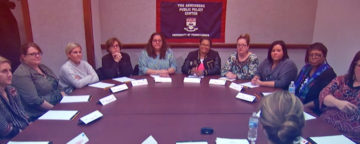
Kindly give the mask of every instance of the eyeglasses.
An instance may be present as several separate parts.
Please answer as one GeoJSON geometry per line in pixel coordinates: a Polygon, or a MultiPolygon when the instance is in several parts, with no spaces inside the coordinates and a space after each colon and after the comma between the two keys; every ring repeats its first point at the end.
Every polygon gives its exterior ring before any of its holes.
{"type": "Polygon", "coordinates": [[[41,56],[43,54],[40,52],[33,52],[35,53],[26,54],[31,56],[34,57],[41,56]]]}
{"type": "Polygon", "coordinates": [[[161,40],[154,40],[156,39],[152,40],[152,42],[157,43],[161,43],[163,41],[161,40]]]}
{"type": "Polygon", "coordinates": [[[120,48],[120,46],[118,45],[114,45],[110,47],[114,48],[120,48]]]}
{"type": "Polygon", "coordinates": [[[317,53],[311,53],[313,54],[309,54],[309,57],[318,58],[320,58],[324,55],[317,53]]]}
{"type": "Polygon", "coordinates": [[[237,47],[247,47],[249,45],[243,44],[237,44],[237,47]]]}

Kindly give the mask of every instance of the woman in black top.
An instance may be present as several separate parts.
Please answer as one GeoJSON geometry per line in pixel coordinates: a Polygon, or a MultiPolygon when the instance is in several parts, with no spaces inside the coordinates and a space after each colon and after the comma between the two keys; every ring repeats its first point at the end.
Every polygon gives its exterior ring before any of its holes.
{"type": "Polygon", "coordinates": [[[121,52],[120,53],[121,48],[121,44],[119,40],[116,38],[111,38],[106,41],[106,49],[110,53],[102,57],[102,67],[101,71],[102,75],[102,79],[108,79],[112,78],[125,76],[129,76],[133,73],[133,69],[131,64],[130,57],[127,53],[121,52]]]}
{"type": "Polygon", "coordinates": [[[201,37],[200,42],[199,50],[194,51],[190,52],[185,60],[183,65],[182,68],[182,72],[187,75],[194,75],[198,76],[207,75],[218,75],[220,74],[221,66],[221,60],[219,54],[215,51],[210,49],[212,45],[211,39],[209,38],[202,38],[201,37]]]}

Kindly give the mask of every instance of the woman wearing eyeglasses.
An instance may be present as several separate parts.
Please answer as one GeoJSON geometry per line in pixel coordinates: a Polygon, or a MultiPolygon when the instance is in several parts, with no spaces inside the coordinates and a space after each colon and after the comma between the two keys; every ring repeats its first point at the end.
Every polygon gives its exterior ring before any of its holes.
{"type": "Polygon", "coordinates": [[[308,105],[316,109],[313,110],[318,111],[318,99],[320,91],[336,77],[336,74],[331,66],[326,62],[327,48],[321,43],[314,43],[307,49],[305,59],[305,66],[301,70],[295,82],[296,89],[295,94],[303,103],[308,105]]]}
{"type": "Polygon", "coordinates": [[[229,57],[221,71],[221,75],[231,79],[239,79],[248,80],[252,79],[256,72],[259,64],[259,61],[256,55],[250,52],[249,51],[250,36],[247,34],[243,34],[238,37],[237,42],[237,52],[233,54],[229,57]]]}
{"type": "Polygon", "coordinates": [[[99,81],[97,74],[90,64],[82,59],[82,49],[80,45],[76,43],[72,42],[68,43],[65,49],[65,54],[67,55],[68,59],[62,66],[60,69],[59,77],[60,81],[60,85],[64,88],[64,90],[67,94],[71,93],[73,89],[77,88],[81,88],[91,83],[93,83],[99,81]]]}
{"type": "Polygon", "coordinates": [[[176,69],[176,63],[174,55],[171,49],[168,48],[166,43],[165,38],[162,33],[153,33],[150,38],[146,47],[146,49],[142,51],[140,56],[139,59],[139,75],[143,75],[147,74],[152,75],[168,76],[171,74],[175,73],[176,69]]]}
{"type": "Polygon", "coordinates": [[[106,49],[108,52],[108,54],[102,57],[102,66],[101,70],[103,78],[104,79],[109,79],[117,77],[127,76],[128,77],[132,75],[133,71],[132,65],[131,64],[130,57],[127,53],[121,52],[121,45],[120,41],[116,38],[111,38],[106,41],[106,49]]]}
{"type": "Polygon", "coordinates": [[[41,63],[41,59],[42,51],[38,45],[34,43],[28,43],[23,45],[21,49],[21,63],[15,71],[13,78],[13,86],[17,89],[19,93],[24,106],[24,108],[31,120],[35,120],[47,111],[53,108],[55,104],[59,103],[62,98],[61,86],[59,84],[59,80],[50,68],[41,63]]]}

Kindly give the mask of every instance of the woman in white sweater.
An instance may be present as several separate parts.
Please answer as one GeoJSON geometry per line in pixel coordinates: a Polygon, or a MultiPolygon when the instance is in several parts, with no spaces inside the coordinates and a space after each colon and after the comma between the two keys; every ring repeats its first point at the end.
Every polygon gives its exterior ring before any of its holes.
{"type": "Polygon", "coordinates": [[[81,88],[91,83],[93,83],[99,81],[99,79],[95,71],[89,63],[83,60],[82,59],[82,49],[80,45],[76,43],[72,42],[67,44],[65,51],[66,55],[67,55],[68,59],[62,66],[60,70],[59,79],[60,77],[60,84],[64,89],[65,93],[70,93],[73,89],[77,88],[81,88]]]}

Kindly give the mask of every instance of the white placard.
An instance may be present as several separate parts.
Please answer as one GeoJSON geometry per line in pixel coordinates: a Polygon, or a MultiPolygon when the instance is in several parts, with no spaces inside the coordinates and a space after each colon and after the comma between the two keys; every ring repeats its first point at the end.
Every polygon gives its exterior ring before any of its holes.
{"type": "Polygon", "coordinates": [[[169,77],[154,77],[155,82],[170,82],[171,84],[172,80],[170,77],[169,77]]]}
{"type": "Polygon", "coordinates": [[[39,120],[70,120],[79,112],[76,110],[50,110],[44,114],[40,117],[39,116],[39,120]]]}
{"type": "Polygon", "coordinates": [[[247,83],[243,83],[239,84],[250,88],[260,87],[258,86],[260,85],[254,85],[250,82],[245,82],[247,83]]]}
{"type": "Polygon", "coordinates": [[[116,84],[112,84],[103,82],[99,82],[89,85],[90,87],[101,88],[106,88],[114,86],[116,84]]]}
{"type": "Polygon", "coordinates": [[[305,112],[304,111],[304,116],[305,120],[310,120],[315,119],[317,118],[313,116],[305,112]]]}
{"type": "Polygon", "coordinates": [[[243,86],[235,83],[233,82],[228,86],[231,88],[239,92],[242,90],[243,86]]]}
{"type": "Polygon", "coordinates": [[[122,91],[128,89],[128,86],[125,84],[120,84],[122,85],[115,86],[110,88],[111,92],[114,93],[122,91]]]}
{"type": "Polygon", "coordinates": [[[311,139],[318,144],[356,144],[356,143],[352,141],[343,135],[335,135],[333,136],[324,136],[314,137],[310,137],[310,139],[311,139]]]}
{"type": "Polygon", "coordinates": [[[217,137],[216,140],[216,144],[249,144],[248,140],[246,139],[241,139],[225,138],[221,138],[217,137]]]}
{"type": "Polygon", "coordinates": [[[88,102],[90,98],[90,95],[78,95],[76,96],[63,96],[62,101],[61,99],[60,103],[77,103],[88,102]]]}
{"type": "Polygon", "coordinates": [[[80,118],[80,122],[81,121],[85,124],[87,124],[93,121],[102,117],[103,115],[100,111],[96,110],[80,118]]]}
{"type": "Polygon", "coordinates": [[[253,102],[256,98],[256,96],[251,95],[243,93],[238,93],[236,97],[236,98],[251,102],[253,102]]]}
{"type": "Polygon", "coordinates": [[[115,101],[116,100],[117,100],[115,96],[112,94],[111,95],[104,97],[100,99],[99,98],[99,102],[103,105],[106,105],[110,103],[115,101]]]}
{"type": "Polygon", "coordinates": [[[200,83],[201,79],[202,78],[195,78],[189,77],[185,77],[184,79],[184,83],[200,83]]]}
{"type": "Polygon", "coordinates": [[[148,85],[148,83],[147,79],[139,79],[141,80],[137,80],[131,81],[133,87],[134,86],[139,86],[144,85],[148,85]]]}
{"type": "Polygon", "coordinates": [[[126,82],[130,82],[134,80],[136,80],[131,78],[125,77],[120,77],[118,78],[113,78],[113,80],[124,83],[126,82]]]}
{"type": "Polygon", "coordinates": [[[77,136],[65,144],[87,144],[85,143],[89,142],[89,140],[87,136],[86,136],[84,132],[81,133],[77,136]]]}
{"type": "Polygon", "coordinates": [[[50,144],[50,141],[10,141],[6,144],[50,144]]]}
{"type": "Polygon", "coordinates": [[[209,84],[218,85],[225,85],[226,81],[227,80],[214,79],[210,79],[209,84]]]}
{"type": "Polygon", "coordinates": [[[176,142],[176,144],[208,144],[208,142],[206,141],[186,141],[182,142],[176,142]]]}
{"type": "Polygon", "coordinates": [[[158,142],[154,139],[152,135],[151,135],[140,144],[158,144],[158,142]]]}
{"type": "Polygon", "coordinates": [[[262,92],[263,97],[264,96],[268,96],[272,94],[274,92],[262,92]]]}

